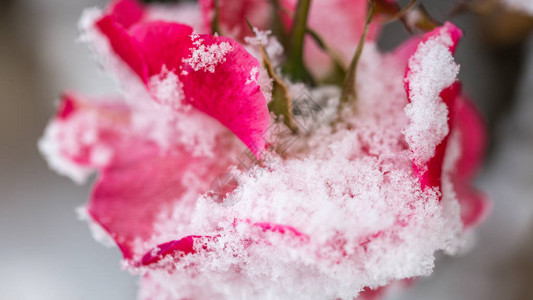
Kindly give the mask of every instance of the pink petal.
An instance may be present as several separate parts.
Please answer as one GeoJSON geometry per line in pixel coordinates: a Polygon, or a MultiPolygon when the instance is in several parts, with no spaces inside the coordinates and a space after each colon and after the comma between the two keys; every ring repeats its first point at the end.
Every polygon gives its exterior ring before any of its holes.
{"type": "MultiPolygon", "coordinates": [[[[205,172],[206,180],[200,188],[198,194],[209,189],[209,177],[217,174],[210,174],[203,164],[208,166],[208,162],[192,158],[189,153],[179,150],[174,153],[160,154],[156,148],[144,158],[127,164],[111,165],[103,169],[95,185],[88,208],[89,214],[108,231],[117,242],[126,258],[132,258],[134,254],[144,252],[146,248],[136,249],[135,240],[149,241],[154,233],[153,225],[159,213],[165,211],[169,212],[173,210],[176,203],[180,201],[186,192],[190,192],[190,188],[183,182],[183,176],[189,172],[195,171],[205,172]]],[[[218,169],[222,173],[224,170],[218,169]]]]}
{"type": "Polygon", "coordinates": [[[154,238],[154,225],[160,212],[171,212],[178,205],[184,209],[190,209],[194,204],[195,196],[207,191],[211,180],[217,175],[227,171],[231,158],[224,158],[229,150],[224,144],[219,144],[214,153],[215,158],[193,155],[189,149],[179,144],[175,144],[169,149],[163,149],[134,125],[131,115],[132,110],[120,102],[86,101],[70,93],[64,97],[58,113],[58,117],[53,124],[58,127],[57,142],[60,146],[60,155],[78,165],[98,169],[100,173],[94,187],[87,207],[89,215],[114,238],[127,260],[131,259],[155,246],[146,243],[154,238]],[[190,185],[191,176],[196,179],[190,185]],[[185,193],[190,196],[184,200],[185,193]]]}
{"type": "MultiPolygon", "coordinates": [[[[81,166],[96,168],[103,166],[112,158],[113,153],[112,149],[117,149],[131,142],[131,136],[123,134],[125,129],[130,122],[130,108],[118,101],[110,100],[97,100],[89,101],[79,96],[72,93],[65,93],[62,97],[56,116],[57,118],[55,122],[59,129],[57,139],[60,146],[61,155],[81,166]]],[[[126,157],[121,157],[116,159],[122,160],[126,157]]]]}
{"type": "MultiPolygon", "coordinates": [[[[427,187],[441,187],[441,179],[443,163],[448,142],[449,135],[448,134],[436,148],[434,156],[422,167],[419,166],[415,163],[413,163],[413,168],[418,177],[423,189],[427,187]]],[[[461,91],[461,84],[457,82],[450,87],[442,91],[440,95],[443,102],[448,106],[449,115],[453,116],[456,100],[461,91]]],[[[451,130],[453,126],[453,118],[448,118],[448,126],[451,130]]]]}
{"type": "Polygon", "coordinates": [[[132,25],[140,21],[143,17],[145,12],[143,6],[136,0],[115,0],[109,4],[107,9],[110,15],[114,17],[115,21],[121,25],[125,28],[128,28],[132,25]]]}
{"type": "Polygon", "coordinates": [[[479,224],[487,217],[491,209],[490,203],[485,195],[474,187],[470,186],[470,182],[464,180],[457,177],[452,179],[454,185],[454,189],[457,195],[459,201],[461,213],[461,219],[465,229],[476,227],[479,224]]]}
{"type": "Polygon", "coordinates": [[[158,251],[151,251],[145,254],[142,259],[140,263],[142,265],[149,265],[155,263],[159,261],[163,258],[168,255],[175,257],[196,253],[194,246],[195,240],[203,237],[197,236],[188,236],[179,240],[171,241],[157,246],[158,251]]]}
{"type": "Polygon", "coordinates": [[[232,49],[224,56],[224,60],[217,63],[213,72],[203,69],[195,70],[191,64],[184,68],[189,73],[181,77],[184,84],[184,89],[187,99],[194,107],[216,119],[228,128],[248,146],[254,154],[259,157],[265,146],[264,135],[269,123],[269,114],[266,101],[257,82],[257,72],[260,66],[258,61],[253,57],[239,44],[233,40],[225,37],[215,37],[208,35],[201,35],[199,39],[203,39],[202,46],[209,47],[223,45],[229,45],[232,49]]]}
{"type": "Polygon", "coordinates": [[[107,38],[113,51],[137,74],[142,81],[146,83],[149,77],[147,64],[145,60],[144,55],[140,50],[140,45],[130,36],[125,28],[117,22],[112,16],[108,15],[103,17],[95,23],[96,28],[107,38]]]}
{"type": "Polygon", "coordinates": [[[458,176],[467,179],[472,179],[479,168],[483,160],[487,143],[485,122],[484,121],[474,104],[467,98],[463,96],[458,98],[457,105],[455,122],[457,127],[460,132],[462,151],[460,160],[458,163],[458,176]]]}
{"type": "Polygon", "coordinates": [[[455,119],[456,130],[459,131],[461,150],[461,154],[456,164],[456,169],[453,175],[452,181],[461,206],[461,217],[465,228],[475,227],[487,216],[490,210],[490,203],[485,195],[472,186],[471,180],[474,178],[482,162],[486,145],[486,133],[484,121],[474,105],[467,97],[462,96],[458,98],[455,119]]]}
{"type": "Polygon", "coordinates": [[[139,23],[133,26],[128,32],[137,43],[139,52],[143,54],[143,57],[148,69],[148,77],[160,74],[164,65],[168,71],[173,71],[177,73],[181,72],[182,60],[190,54],[190,49],[192,46],[191,34],[193,33],[193,28],[187,25],[162,21],[152,21],[144,23],[139,23]]]}
{"type": "MultiPolygon", "coordinates": [[[[405,81],[405,88],[410,102],[413,102],[413,94],[412,85],[416,88],[417,93],[424,89],[432,88],[436,84],[440,85],[442,82],[432,83],[418,82],[411,82],[415,77],[419,80],[426,80],[426,78],[432,78],[436,74],[420,74],[416,77],[413,72],[424,72],[435,71],[432,66],[421,66],[420,55],[416,56],[419,50],[427,43],[431,41],[448,48],[452,55],[462,34],[461,30],[450,23],[446,24],[430,32],[425,35],[414,53],[409,60],[406,70],[405,81]]],[[[427,149],[418,149],[422,146],[408,139],[409,144],[414,157],[413,164],[413,168],[423,188],[428,187],[440,187],[441,182],[442,166],[446,149],[449,134],[441,139],[439,143],[435,146],[433,156],[428,159],[424,159],[427,155],[427,149]]],[[[450,86],[440,91],[440,99],[446,104],[448,111],[447,126],[449,133],[453,126],[453,122],[454,108],[456,99],[460,93],[461,86],[457,81],[450,86]]],[[[412,44],[407,44],[406,49],[399,52],[402,56],[410,51],[412,44]]],[[[434,131],[443,130],[438,128],[429,128],[421,131],[421,136],[425,135],[424,130],[429,130],[430,134],[434,131]]],[[[447,82],[451,78],[444,78],[443,82],[447,82]]],[[[435,139],[439,137],[435,134],[431,138],[435,139]]],[[[435,141],[426,140],[429,143],[435,141]]],[[[426,109],[435,109],[432,107],[426,109]]]]}
{"type": "Polygon", "coordinates": [[[228,38],[208,35],[192,36],[192,28],[186,25],[161,21],[152,21],[133,25],[128,32],[108,16],[98,21],[96,25],[109,40],[113,49],[121,59],[125,61],[147,85],[151,77],[169,71],[175,73],[183,84],[185,102],[214,118],[234,132],[258,157],[265,147],[263,135],[269,124],[269,114],[266,101],[257,82],[257,75],[260,66],[258,61],[236,42],[228,38]],[[224,45],[230,49],[228,53],[219,53],[224,45]],[[218,60],[210,56],[221,54],[218,60]],[[207,65],[208,69],[197,67],[207,65]]]}
{"type": "MultiPolygon", "coordinates": [[[[176,240],[167,242],[159,245],[145,254],[140,262],[140,265],[148,266],[158,262],[166,256],[170,256],[176,259],[185,255],[198,253],[197,252],[194,247],[198,248],[198,244],[194,243],[205,243],[205,241],[217,241],[217,237],[205,236],[198,236],[192,235],[176,240]]],[[[283,225],[266,222],[259,223],[254,223],[250,225],[259,228],[264,232],[271,232],[280,234],[289,237],[297,239],[301,242],[305,243],[309,241],[309,237],[290,226],[283,225]]],[[[255,236],[243,242],[243,245],[255,240],[255,242],[264,243],[267,241],[262,241],[260,236],[255,236]]],[[[204,245],[202,248],[203,251],[209,251],[208,247],[204,245]]],[[[250,221],[241,221],[246,224],[250,224],[250,221]]],[[[237,220],[234,225],[237,226],[237,220]]]]}

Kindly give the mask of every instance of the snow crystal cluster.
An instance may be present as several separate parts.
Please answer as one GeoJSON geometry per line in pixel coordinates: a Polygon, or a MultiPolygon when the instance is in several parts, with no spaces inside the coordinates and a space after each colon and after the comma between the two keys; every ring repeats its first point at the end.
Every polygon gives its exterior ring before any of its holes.
{"type": "MultiPolygon", "coordinates": [[[[358,82],[360,99],[357,115],[332,128],[325,111],[319,118],[323,124],[306,137],[299,137],[282,156],[269,152],[264,161],[266,167],[255,166],[248,170],[234,172],[240,184],[230,197],[231,205],[222,205],[207,194],[199,198],[193,207],[176,206],[176,211],[191,210],[192,223],[184,228],[180,219],[161,219],[156,231],[163,235],[180,236],[192,235],[203,236],[197,250],[209,249],[196,254],[176,258],[169,255],[155,265],[142,269],[142,294],[153,299],[156,289],[161,300],[175,297],[212,298],[229,298],[239,295],[255,298],[353,299],[364,287],[378,287],[393,280],[429,275],[433,268],[435,251],[457,249],[462,227],[456,210],[444,207],[459,207],[453,193],[440,201],[441,193],[435,189],[422,190],[412,170],[410,152],[402,133],[406,127],[414,134],[425,133],[430,126],[422,119],[413,127],[402,109],[408,104],[402,82],[405,67],[391,55],[381,55],[371,43],[365,50],[359,70],[358,82]],[[390,68],[386,75],[379,70],[386,65],[390,68]],[[264,225],[265,220],[274,225],[264,225]]],[[[436,103],[437,96],[430,92],[447,86],[441,80],[454,80],[457,69],[447,49],[428,50],[432,46],[429,40],[414,59],[422,59],[421,68],[444,68],[444,79],[429,80],[421,78],[418,89],[436,103]]],[[[337,103],[339,91],[335,88],[311,90],[299,86],[292,88],[293,96],[305,95],[318,103],[337,103]]],[[[419,112],[429,114],[420,105],[419,112]]],[[[434,110],[434,106],[427,106],[426,110],[434,110]]]]}

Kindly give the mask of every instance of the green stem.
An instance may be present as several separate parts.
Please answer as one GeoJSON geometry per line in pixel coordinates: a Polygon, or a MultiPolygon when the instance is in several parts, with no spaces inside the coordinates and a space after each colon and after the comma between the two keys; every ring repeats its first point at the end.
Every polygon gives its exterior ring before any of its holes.
{"type": "MultiPolygon", "coordinates": [[[[262,63],[273,82],[272,99],[268,105],[269,111],[275,114],[277,121],[282,120],[285,124],[294,134],[298,134],[298,129],[294,121],[292,109],[292,100],[288,88],[284,83],[277,75],[265,49],[264,45],[259,45],[260,50],[262,57],[262,63]]],[[[253,32],[254,28],[247,18],[246,20],[247,24],[253,32]]]]}
{"type": "Polygon", "coordinates": [[[348,72],[345,79],[344,84],[343,90],[341,95],[339,109],[342,109],[343,106],[348,103],[354,103],[357,101],[356,78],[356,74],[358,62],[362,53],[368,31],[370,23],[372,19],[374,8],[374,4],[372,0],[370,0],[369,5],[365,27],[357,48],[349,67],[348,72]]]}
{"type": "Polygon", "coordinates": [[[290,37],[290,44],[287,63],[285,65],[283,69],[284,73],[289,75],[293,80],[302,81],[314,85],[314,81],[304,64],[303,55],[303,49],[305,41],[305,37],[307,30],[307,22],[311,1],[312,0],[299,0],[297,6],[296,12],[290,37]]]}
{"type": "Polygon", "coordinates": [[[219,26],[219,19],[220,11],[219,2],[218,0],[214,0],[214,14],[213,18],[211,22],[211,33],[213,34],[217,33],[221,34],[219,26]]]}

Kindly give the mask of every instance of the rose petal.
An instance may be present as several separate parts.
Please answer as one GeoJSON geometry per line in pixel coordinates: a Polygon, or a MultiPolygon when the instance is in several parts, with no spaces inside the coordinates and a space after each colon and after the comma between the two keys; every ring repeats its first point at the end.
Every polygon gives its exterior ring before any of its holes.
{"type": "MultiPolygon", "coordinates": [[[[257,82],[258,71],[260,67],[259,62],[247,52],[237,42],[225,37],[213,37],[209,35],[201,35],[202,42],[201,46],[208,48],[214,47],[216,49],[224,45],[231,47],[230,51],[224,55],[224,59],[214,66],[214,72],[204,69],[195,70],[196,66],[190,64],[185,68],[189,74],[182,76],[184,90],[187,98],[194,107],[216,119],[228,128],[248,146],[254,154],[259,157],[265,146],[264,134],[269,124],[269,114],[266,101],[257,82]]],[[[206,52],[198,48],[199,53],[206,52]]]]}
{"type": "MultiPolygon", "coordinates": [[[[151,265],[156,263],[165,257],[170,256],[176,259],[184,255],[193,254],[197,253],[196,248],[199,246],[194,244],[198,242],[203,243],[207,241],[217,241],[217,237],[207,236],[199,236],[191,235],[180,239],[167,242],[159,245],[145,254],[139,264],[145,266],[151,265]]],[[[305,243],[309,241],[309,237],[290,226],[283,225],[265,222],[251,224],[252,227],[260,228],[264,232],[269,232],[276,233],[299,240],[301,242],[305,243]]],[[[257,242],[261,242],[261,236],[257,235],[243,242],[244,245],[254,240],[257,242]]],[[[204,245],[202,248],[205,251],[209,251],[208,247],[204,245]]],[[[250,221],[246,220],[240,223],[246,224],[250,224],[250,221]]],[[[237,226],[238,222],[235,222],[234,226],[237,226]]]]}
{"type": "Polygon", "coordinates": [[[455,118],[455,130],[459,131],[461,149],[461,153],[456,165],[455,171],[452,175],[452,180],[461,208],[461,218],[466,229],[474,227],[484,220],[490,210],[490,203],[485,195],[472,186],[471,180],[474,178],[483,159],[486,143],[485,125],[479,113],[472,102],[466,96],[462,96],[457,99],[455,118]]]}
{"type": "MultiPolygon", "coordinates": [[[[156,21],[141,23],[132,26],[129,32],[114,22],[108,15],[95,24],[108,39],[115,52],[130,66],[150,89],[149,82],[152,77],[167,72],[173,72],[181,82],[175,86],[184,90],[184,101],[219,121],[233,132],[259,157],[265,146],[263,135],[268,126],[269,114],[266,101],[257,82],[257,75],[259,68],[259,62],[236,42],[228,38],[208,35],[194,36],[192,28],[186,25],[161,21],[156,21]]],[[[168,101],[159,100],[163,103],[168,101]]]]}
{"type": "Polygon", "coordinates": [[[121,25],[110,15],[103,17],[96,22],[95,26],[107,39],[112,49],[139,77],[142,81],[146,83],[149,76],[147,64],[145,60],[144,55],[140,50],[140,45],[130,36],[125,28],[121,25]]]}
{"type": "MultiPolygon", "coordinates": [[[[142,254],[155,245],[146,243],[152,241],[155,233],[154,224],[162,212],[170,213],[179,205],[182,210],[192,209],[197,196],[209,189],[210,182],[219,174],[224,173],[232,162],[233,155],[225,156],[232,151],[226,143],[232,139],[215,139],[216,146],[212,157],[199,154],[180,141],[179,131],[171,135],[176,141],[168,141],[170,148],[164,149],[137,124],[133,116],[133,109],[118,101],[106,101],[86,100],[72,94],[66,94],[63,98],[55,121],[50,125],[56,128],[54,138],[59,147],[56,154],[76,165],[99,170],[100,174],[94,187],[87,207],[89,215],[110,234],[122,251],[126,259],[131,259],[137,254],[142,254]]],[[[225,132],[217,123],[210,121],[215,127],[206,127],[207,130],[225,132]]],[[[155,116],[143,110],[143,119],[155,116]]],[[[208,117],[197,112],[203,119],[208,117]]]]}
{"type": "Polygon", "coordinates": [[[467,98],[463,96],[458,98],[455,121],[456,127],[460,132],[460,134],[462,149],[460,160],[457,164],[459,169],[457,175],[465,179],[472,179],[482,163],[487,142],[486,139],[486,128],[485,123],[474,104],[467,98]]]}
{"type": "Polygon", "coordinates": [[[142,5],[136,0],[117,0],[110,3],[107,9],[110,15],[112,15],[116,21],[125,28],[128,28],[132,25],[140,21],[143,17],[145,13],[142,5]]]}
{"type": "Polygon", "coordinates": [[[452,127],[453,112],[455,101],[460,92],[460,85],[455,81],[459,69],[453,60],[453,54],[462,32],[450,22],[426,34],[409,60],[407,67],[404,81],[407,94],[410,102],[405,109],[406,113],[412,121],[404,131],[407,142],[412,152],[414,172],[418,177],[422,187],[440,187],[443,161],[447,143],[447,138],[452,127]]]}

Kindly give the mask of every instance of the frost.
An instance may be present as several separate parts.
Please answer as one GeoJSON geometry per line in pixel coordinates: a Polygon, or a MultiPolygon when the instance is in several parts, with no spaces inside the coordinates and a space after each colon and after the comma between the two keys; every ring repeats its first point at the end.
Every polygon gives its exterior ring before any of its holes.
{"type": "Polygon", "coordinates": [[[252,32],[256,33],[254,37],[245,37],[245,42],[252,45],[257,45],[266,46],[268,42],[271,32],[270,30],[262,31],[254,27],[252,32]]]}
{"type": "Polygon", "coordinates": [[[225,55],[234,49],[228,42],[222,42],[218,44],[206,45],[202,44],[203,40],[199,39],[195,41],[196,47],[192,49],[191,57],[184,59],[184,62],[189,64],[195,71],[201,70],[206,71],[213,73],[215,72],[215,68],[217,64],[222,63],[226,61],[225,55]]]}
{"type": "Polygon", "coordinates": [[[251,70],[250,74],[250,78],[246,80],[246,82],[245,84],[257,83],[257,79],[259,71],[259,68],[255,67],[251,70]]]}
{"type": "Polygon", "coordinates": [[[44,136],[38,141],[38,148],[47,161],[50,168],[54,170],[60,174],[68,177],[78,184],[83,184],[93,172],[93,169],[80,166],[65,158],[63,153],[61,153],[61,148],[59,138],[59,127],[55,122],[51,122],[47,127],[44,136]]]}
{"type": "Polygon", "coordinates": [[[459,67],[455,62],[449,47],[452,43],[450,34],[444,34],[432,38],[419,45],[415,53],[409,60],[410,73],[406,79],[409,84],[411,102],[405,108],[405,112],[411,121],[404,131],[409,146],[416,154],[413,158],[419,167],[424,164],[434,155],[435,147],[449,134],[448,121],[448,108],[439,95],[441,91],[453,84],[459,71],[459,67]]]}
{"type": "Polygon", "coordinates": [[[183,90],[183,84],[175,73],[167,70],[164,66],[160,74],[152,76],[149,80],[148,87],[159,103],[169,106],[175,109],[178,109],[184,105],[185,96],[183,90]]]}

